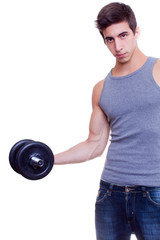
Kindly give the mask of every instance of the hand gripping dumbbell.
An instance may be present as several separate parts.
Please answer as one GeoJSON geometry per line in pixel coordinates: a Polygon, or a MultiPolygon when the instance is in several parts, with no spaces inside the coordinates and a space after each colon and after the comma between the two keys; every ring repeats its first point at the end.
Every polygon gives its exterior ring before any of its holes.
{"type": "Polygon", "coordinates": [[[37,142],[32,140],[26,139],[25,139],[16,143],[11,149],[9,155],[9,160],[10,164],[14,171],[15,171],[20,174],[24,177],[31,180],[37,180],[43,178],[49,174],[54,164],[54,156],[51,149],[45,144],[41,142],[37,142]]]}

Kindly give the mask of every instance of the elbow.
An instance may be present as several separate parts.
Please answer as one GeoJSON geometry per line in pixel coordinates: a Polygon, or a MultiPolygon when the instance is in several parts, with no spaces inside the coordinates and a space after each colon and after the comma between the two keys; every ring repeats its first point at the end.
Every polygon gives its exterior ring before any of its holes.
{"type": "Polygon", "coordinates": [[[90,155],[89,160],[91,160],[98,157],[101,157],[105,149],[106,148],[101,146],[103,145],[99,144],[96,144],[92,150],[92,151],[90,155]]]}
{"type": "Polygon", "coordinates": [[[104,151],[104,149],[99,149],[101,150],[97,151],[95,158],[100,157],[103,155],[104,151]]]}
{"type": "Polygon", "coordinates": [[[103,154],[104,150],[105,149],[101,150],[97,153],[97,157],[101,157],[103,154]]]}

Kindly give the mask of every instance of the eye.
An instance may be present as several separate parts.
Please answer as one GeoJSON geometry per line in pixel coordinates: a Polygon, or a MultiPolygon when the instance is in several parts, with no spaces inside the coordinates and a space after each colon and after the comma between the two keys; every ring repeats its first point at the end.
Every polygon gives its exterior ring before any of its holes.
{"type": "Polygon", "coordinates": [[[127,34],[122,34],[121,37],[123,39],[127,37],[127,34]]]}
{"type": "Polygon", "coordinates": [[[105,42],[109,43],[113,42],[113,38],[107,37],[106,39],[105,37],[105,42]]]}

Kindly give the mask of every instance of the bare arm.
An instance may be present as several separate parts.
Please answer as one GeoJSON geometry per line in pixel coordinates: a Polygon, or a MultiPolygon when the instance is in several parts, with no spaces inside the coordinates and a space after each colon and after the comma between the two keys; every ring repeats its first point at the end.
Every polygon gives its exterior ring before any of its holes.
{"type": "Polygon", "coordinates": [[[101,81],[94,87],[93,91],[92,100],[92,104],[93,110],[91,116],[89,128],[89,135],[86,141],[80,143],[66,151],[55,155],[55,164],[64,164],[79,163],[84,162],[88,160],[93,159],[101,155],[103,152],[107,144],[109,135],[110,128],[105,115],[101,109],[99,105],[99,100],[103,86],[103,81],[101,81]]]}

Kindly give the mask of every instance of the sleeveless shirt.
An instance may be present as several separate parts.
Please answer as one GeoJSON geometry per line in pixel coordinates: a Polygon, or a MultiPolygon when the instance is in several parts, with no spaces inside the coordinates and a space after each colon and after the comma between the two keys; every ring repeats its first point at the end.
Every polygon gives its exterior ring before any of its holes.
{"type": "Polygon", "coordinates": [[[105,79],[103,89],[100,97],[99,104],[106,116],[110,125],[111,132],[110,133],[110,143],[108,149],[104,169],[101,178],[104,181],[122,186],[126,185],[130,186],[135,185],[151,186],[160,187],[160,87],[155,81],[152,74],[154,64],[157,60],[156,58],[148,57],[144,65],[136,71],[128,75],[120,77],[113,77],[111,70],[105,79]]]}

